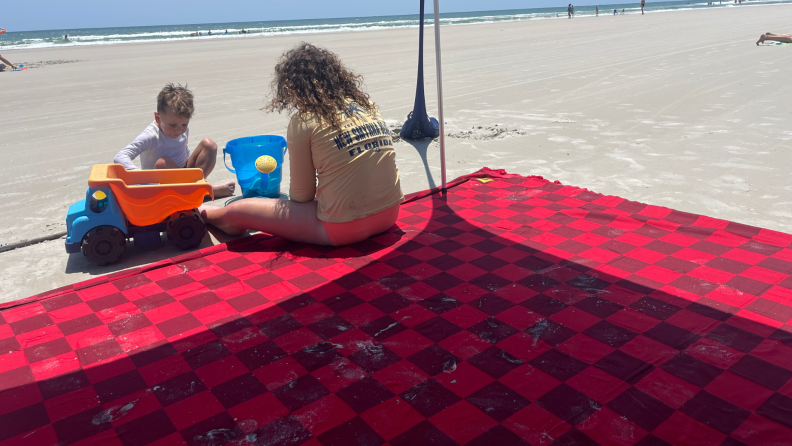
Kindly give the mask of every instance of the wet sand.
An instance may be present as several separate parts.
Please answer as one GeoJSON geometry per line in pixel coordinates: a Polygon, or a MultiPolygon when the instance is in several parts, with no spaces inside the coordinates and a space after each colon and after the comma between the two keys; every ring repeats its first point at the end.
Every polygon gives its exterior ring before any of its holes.
{"type": "MultiPolygon", "coordinates": [[[[634,200],[792,233],[792,186],[790,182],[792,147],[792,85],[787,81],[792,52],[789,46],[754,46],[762,31],[787,32],[791,4],[646,14],[443,27],[442,38],[449,179],[487,166],[527,175],[535,175],[634,200]]],[[[353,69],[365,76],[367,89],[391,126],[401,123],[412,108],[415,89],[417,29],[362,32],[63,48],[3,52],[10,61],[41,64],[25,72],[0,73],[3,106],[0,110],[0,182],[4,193],[0,199],[0,245],[63,231],[67,206],[84,197],[90,165],[112,161],[113,156],[153,120],[155,96],[165,82],[187,83],[196,95],[196,114],[190,126],[193,143],[210,136],[222,147],[228,140],[242,136],[285,133],[287,116],[262,113],[276,57],[302,39],[333,49],[353,69]]],[[[179,254],[166,244],[141,250],[129,249],[121,264],[103,268],[91,266],[79,254],[67,256],[61,239],[0,254],[0,301],[10,300],[179,254]]],[[[440,184],[437,142],[400,142],[396,146],[405,194],[440,184]]],[[[431,116],[436,116],[433,34],[428,32],[425,52],[427,104],[431,116]]],[[[219,160],[210,182],[234,180],[219,160]]]]}

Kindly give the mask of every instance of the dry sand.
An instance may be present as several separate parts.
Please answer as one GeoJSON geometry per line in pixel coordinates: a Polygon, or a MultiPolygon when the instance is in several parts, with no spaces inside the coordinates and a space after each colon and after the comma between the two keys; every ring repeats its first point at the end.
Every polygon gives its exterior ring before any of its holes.
{"type": "MultiPolygon", "coordinates": [[[[442,35],[449,179],[485,166],[551,179],[634,200],[792,233],[792,186],[789,181],[792,146],[792,85],[789,81],[792,46],[754,46],[760,32],[788,32],[792,5],[777,5],[632,15],[443,27],[442,35]]],[[[90,165],[109,161],[153,119],[154,98],[164,82],[187,83],[196,95],[197,113],[190,126],[194,142],[211,136],[222,148],[229,139],[256,134],[285,134],[286,116],[262,113],[274,63],[281,52],[304,39],[337,51],[348,65],[365,76],[367,88],[391,125],[402,122],[412,107],[415,88],[417,29],[401,30],[66,48],[4,52],[14,62],[42,63],[41,67],[23,72],[0,74],[3,106],[0,110],[0,182],[4,193],[0,198],[0,244],[62,231],[68,205],[83,198],[90,165]]],[[[0,301],[13,300],[106,273],[177,255],[169,245],[129,250],[120,264],[103,268],[90,266],[79,254],[67,256],[61,239],[0,254],[0,301]]],[[[405,194],[440,183],[438,144],[397,142],[398,164],[405,194]]],[[[426,84],[430,114],[436,116],[434,56],[431,30],[426,43],[426,84]]],[[[233,180],[220,161],[210,181],[233,180]]]]}

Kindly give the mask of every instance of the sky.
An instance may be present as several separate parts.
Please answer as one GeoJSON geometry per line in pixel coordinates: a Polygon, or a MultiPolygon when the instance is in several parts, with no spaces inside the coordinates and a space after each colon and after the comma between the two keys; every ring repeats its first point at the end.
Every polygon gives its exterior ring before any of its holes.
{"type": "MultiPolygon", "coordinates": [[[[0,15],[0,26],[10,31],[19,31],[160,25],[234,22],[397,15],[418,13],[420,0],[187,0],[2,0],[2,11],[0,15]]],[[[440,0],[440,12],[457,12],[567,6],[562,0],[440,0]]],[[[427,12],[433,11],[433,0],[426,0],[427,12]]],[[[580,4],[590,3],[583,0],[580,4]]]]}

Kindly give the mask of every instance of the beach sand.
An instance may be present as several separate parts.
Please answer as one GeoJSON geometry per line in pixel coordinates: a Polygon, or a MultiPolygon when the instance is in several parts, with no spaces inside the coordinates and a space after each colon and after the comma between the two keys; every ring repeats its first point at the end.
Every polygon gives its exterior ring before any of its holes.
{"type": "MultiPolygon", "coordinates": [[[[486,167],[552,179],[633,200],[792,233],[792,188],[790,177],[792,146],[792,84],[788,79],[792,47],[753,45],[761,32],[787,32],[792,4],[689,11],[442,27],[442,37],[448,179],[486,167]]],[[[66,207],[84,197],[90,165],[107,162],[152,121],[156,94],[167,81],[185,83],[195,92],[197,112],[191,123],[192,143],[209,136],[222,148],[229,139],[258,134],[285,134],[287,116],[262,113],[277,56],[303,39],[338,52],[347,65],[365,77],[367,89],[391,125],[401,124],[412,107],[415,90],[418,29],[60,48],[3,52],[13,62],[69,61],[0,75],[3,106],[0,110],[0,185],[0,244],[65,231],[66,207]]],[[[129,248],[119,264],[101,268],[90,265],[79,254],[67,256],[61,239],[0,253],[0,301],[13,300],[100,275],[178,255],[167,243],[144,249],[129,248]]],[[[440,166],[437,141],[408,142],[395,145],[405,194],[440,184],[440,166]]],[[[432,28],[426,34],[425,75],[429,114],[437,117],[432,28]]],[[[211,182],[234,180],[219,158],[211,182]]],[[[288,172],[282,187],[288,192],[288,172]]]]}

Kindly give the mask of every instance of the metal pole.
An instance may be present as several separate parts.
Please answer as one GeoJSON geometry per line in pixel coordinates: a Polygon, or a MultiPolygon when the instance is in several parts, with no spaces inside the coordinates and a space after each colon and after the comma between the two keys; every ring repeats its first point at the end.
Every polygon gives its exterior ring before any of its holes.
{"type": "Polygon", "coordinates": [[[441,47],[440,42],[439,4],[439,0],[434,0],[435,41],[436,59],[437,86],[438,94],[439,127],[440,133],[440,148],[441,168],[442,190],[443,194],[447,191],[446,182],[446,168],[445,149],[444,126],[443,96],[442,89],[441,47]]]}

